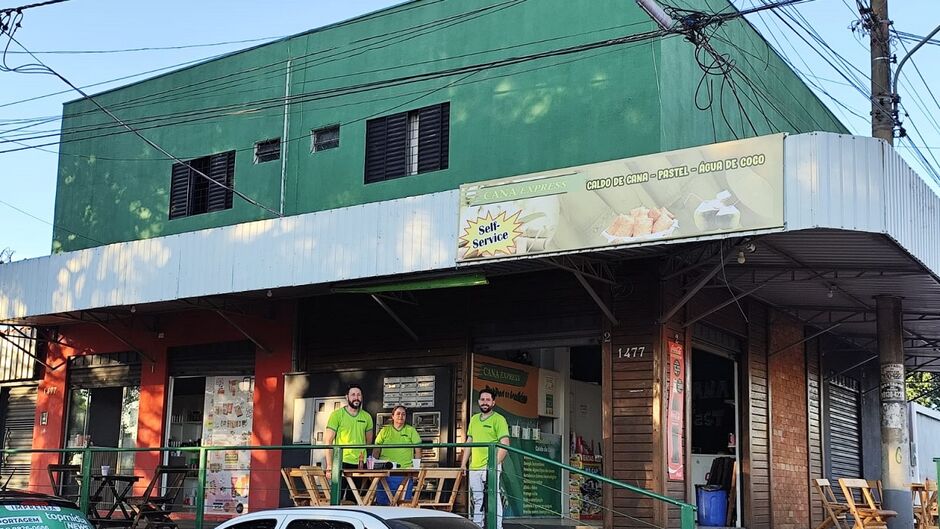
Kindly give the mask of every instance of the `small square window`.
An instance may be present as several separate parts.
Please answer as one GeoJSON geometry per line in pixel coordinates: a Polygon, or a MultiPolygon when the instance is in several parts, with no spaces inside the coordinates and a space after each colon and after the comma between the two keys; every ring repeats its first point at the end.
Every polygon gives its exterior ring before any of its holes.
{"type": "Polygon", "coordinates": [[[339,145],[339,130],[340,126],[338,124],[313,130],[312,133],[312,152],[317,152],[328,149],[337,148],[339,145]]]}
{"type": "Polygon", "coordinates": [[[258,142],[255,144],[254,157],[254,162],[255,164],[278,160],[280,158],[281,142],[280,138],[272,139],[258,142]]]}

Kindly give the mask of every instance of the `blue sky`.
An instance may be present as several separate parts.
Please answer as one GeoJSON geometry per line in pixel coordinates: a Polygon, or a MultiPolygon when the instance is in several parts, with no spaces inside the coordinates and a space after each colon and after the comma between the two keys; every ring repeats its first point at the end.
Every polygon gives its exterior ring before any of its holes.
{"type": "MultiPolygon", "coordinates": [[[[228,0],[133,2],[125,0],[75,0],[27,11],[16,38],[32,51],[67,50],[101,50],[188,45],[260,39],[289,35],[400,3],[387,0],[310,1],[284,0],[268,3],[228,0]]],[[[49,254],[57,162],[55,145],[44,151],[34,149],[0,155],[0,248],[12,247],[15,260],[49,254]]],[[[870,103],[773,14],[751,15],[750,20],[809,81],[818,85],[822,100],[856,133],[868,135],[870,103]]],[[[83,86],[205,58],[256,44],[262,40],[220,46],[128,53],[92,54],[42,54],[38,57],[76,84],[83,86]]],[[[811,27],[846,60],[845,71],[869,71],[867,38],[848,29],[857,16],[854,0],[815,0],[788,8],[783,17],[793,26],[811,27]]],[[[57,127],[62,103],[77,97],[74,91],[17,104],[21,100],[66,90],[66,86],[53,76],[0,73],[0,130],[8,128],[11,120],[49,116],[52,122],[36,127],[43,130],[57,127]]],[[[926,89],[912,63],[904,67],[900,92],[910,117],[905,127],[912,133],[911,121],[921,132],[914,138],[934,165],[929,151],[940,160],[939,104],[926,89]]],[[[902,0],[890,5],[895,30],[924,36],[940,22],[940,7],[935,0],[902,0]]],[[[940,88],[940,46],[926,45],[913,58],[926,82],[940,88]]],[[[898,149],[920,174],[928,174],[903,141],[898,149]]],[[[88,88],[92,93],[127,83],[132,79],[88,88]]],[[[13,66],[28,58],[10,54],[7,65],[13,66]]],[[[749,7],[760,0],[735,0],[740,9],[749,7]]],[[[0,8],[26,4],[0,0],[0,8]]],[[[9,143],[0,143],[0,151],[18,147],[9,143]]],[[[635,8],[632,0],[623,0],[625,10],[635,8]]],[[[894,46],[899,58],[904,54],[903,46],[894,46]]],[[[682,7],[682,0],[670,4],[682,7]]]]}

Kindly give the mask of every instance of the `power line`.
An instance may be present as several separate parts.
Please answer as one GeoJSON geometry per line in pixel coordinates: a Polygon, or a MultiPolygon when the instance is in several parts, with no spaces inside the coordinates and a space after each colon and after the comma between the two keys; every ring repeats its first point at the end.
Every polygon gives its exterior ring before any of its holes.
{"type": "MultiPolygon", "coordinates": [[[[422,34],[427,34],[442,29],[438,27],[441,23],[456,20],[461,21],[472,20],[470,17],[495,9],[500,10],[517,4],[524,0],[507,0],[502,3],[452,15],[427,22],[418,26],[412,26],[362,38],[324,50],[308,53],[292,59],[319,57],[300,64],[304,69],[322,64],[327,59],[334,59],[342,54],[358,50],[360,55],[363,51],[363,45],[376,39],[386,38],[376,43],[380,44],[387,43],[398,35],[407,32],[413,36],[418,31],[429,30],[422,34]],[[333,52],[344,46],[353,46],[355,50],[333,52]]],[[[122,110],[156,102],[179,101],[183,98],[177,97],[168,100],[162,96],[191,88],[189,92],[200,97],[208,97],[209,92],[221,90],[227,86],[232,87],[248,82],[262,74],[253,74],[247,77],[241,75],[253,72],[267,70],[278,67],[269,73],[278,74],[285,70],[286,61],[280,60],[271,63],[236,72],[225,74],[216,78],[204,79],[188,85],[176,86],[170,89],[121,102],[109,107],[113,110],[122,110]],[[239,77],[243,76],[233,84],[227,79],[239,77]],[[205,87],[213,83],[217,84],[211,91],[205,87]],[[225,84],[219,84],[215,81],[226,81],[225,84]]],[[[312,31],[335,28],[352,22],[348,21],[312,31]]],[[[79,116],[95,112],[91,110],[70,115],[70,117],[79,116]]],[[[358,72],[336,77],[345,77],[365,73],[358,72]]],[[[400,11],[407,11],[416,7],[400,8],[400,11]]],[[[298,73],[296,61],[293,66],[293,72],[298,73]]],[[[390,13],[379,12],[376,16],[385,16],[390,13]]],[[[354,20],[364,20],[372,17],[366,16],[354,20]]],[[[436,0],[428,3],[437,3],[444,0],[436,0]]],[[[437,62],[436,59],[424,62],[437,62]]],[[[455,56],[447,59],[455,59],[459,57],[455,56]]],[[[371,48],[364,51],[371,51],[371,48]]]]}
{"type": "MultiPolygon", "coordinates": [[[[142,47],[118,49],[90,50],[53,50],[33,51],[33,55],[88,55],[111,54],[177,50],[223,46],[276,40],[286,38],[286,36],[274,36],[221,42],[170,46],[142,47]]],[[[12,50],[7,52],[9,54],[26,54],[29,52],[12,50]]]]}
{"type": "Polygon", "coordinates": [[[107,244],[103,242],[63,227],[54,223],[41,218],[4,200],[0,199],[0,203],[18,212],[50,226],[76,236],[101,245],[107,244]]]}
{"type": "MultiPolygon", "coordinates": [[[[506,46],[500,48],[481,50],[447,57],[446,60],[455,60],[514,49],[603,32],[617,30],[637,25],[641,25],[645,23],[639,22],[586,31],[581,33],[558,36],[506,46]]],[[[386,72],[441,62],[438,58],[411,63],[318,78],[320,82],[370,74],[386,72]]],[[[100,130],[101,124],[93,124],[77,127],[68,127],[60,129],[50,129],[43,131],[33,131],[29,134],[36,134],[44,132],[59,134],[69,132],[87,132],[93,130],[100,130]]],[[[22,121],[28,124],[11,129],[0,131],[0,135],[27,129],[33,126],[57,120],[58,117],[48,118],[44,117],[35,119],[31,124],[27,118],[22,121]]],[[[141,119],[147,119],[155,117],[168,117],[186,114],[172,113],[158,116],[149,116],[141,119]]],[[[95,111],[85,111],[68,115],[71,118],[89,114],[95,111]]],[[[172,102],[194,101],[194,98],[174,98],[172,102]]],[[[240,103],[243,105],[264,103],[263,99],[240,103]]],[[[113,105],[109,108],[114,110],[130,108],[126,106],[113,105]]],[[[198,98],[212,98],[212,95],[207,94],[198,98]]],[[[245,92],[229,92],[228,95],[244,93],[245,92]]],[[[245,91],[253,93],[259,89],[253,89],[245,91]]]]}
{"type": "MultiPolygon", "coordinates": [[[[211,118],[226,112],[243,112],[249,109],[254,112],[274,108],[280,108],[284,103],[293,104],[355,94],[469,73],[510,66],[547,58],[574,54],[597,49],[647,40],[663,36],[668,33],[662,30],[652,31],[542,52],[435,71],[419,73],[395,78],[367,82],[343,87],[326,89],[298,94],[288,98],[274,97],[256,101],[254,106],[240,103],[158,117],[149,117],[145,120],[130,121],[129,125],[143,125],[149,122],[151,127],[141,127],[141,131],[152,128],[189,123],[211,118]],[[158,123],[175,118],[183,118],[179,121],[158,123]]],[[[17,139],[23,141],[58,136],[49,134],[17,139]]],[[[122,132],[106,132],[92,137],[105,137],[122,132]]],[[[88,139],[87,137],[59,141],[63,143],[88,139]]],[[[23,149],[6,149],[0,153],[13,152],[23,149]]],[[[114,124],[105,128],[116,128],[114,124]]]]}
{"type": "Polygon", "coordinates": [[[47,0],[47,1],[25,5],[17,7],[8,8],[4,8],[0,9],[0,15],[3,15],[11,13],[21,12],[29,9],[51,5],[65,2],[70,0],[47,0]]]}
{"type": "MultiPolygon", "coordinates": [[[[582,52],[593,49],[649,39],[665,35],[664,31],[660,30],[542,52],[478,64],[452,68],[443,70],[337,88],[333,88],[300,94],[287,100],[281,97],[253,102],[259,104],[250,110],[255,112],[287,103],[304,102],[406,84],[517,64],[527,61],[582,52]]],[[[146,128],[181,124],[214,117],[221,112],[246,111],[248,106],[244,103],[206,109],[155,118],[148,116],[147,121],[151,122],[176,118],[193,117],[182,121],[166,122],[146,128]]],[[[716,16],[707,15],[704,17],[715,22],[723,22],[749,13],[804,1],[806,0],[787,0],[777,4],[769,4],[739,13],[716,16]]],[[[90,138],[86,137],[56,142],[63,143],[90,138]]],[[[32,140],[39,139],[46,136],[35,136],[30,138],[19,138],[32,140]]],[[[23,149],[8,149],[0,153],[17,151],[23,149]]],[[[106,133],[94,137],[108,136],[115,133],[106,133]]],[[[139,120],[132,125],[142,125],[143,121],[139,120]]]]}
{"type": "MultiPolygon", "coordinates": [[[[144,136],[139,132],[125,123],[105,107],[101,105],[93,98],[66,78],[34,56],[29,54],[35,61],[53,75],[90,101],[102,111],[119,123],[130,132],[137,136],[146,143],[166,156],[187,167],[193,172],[208,181],[211,185],[215,185],[233,193],[249,203],[267,211],[278,217],[282,216],[280,213],[258,202],[245,194],[210,177],[189,163],[174,156],[157,144],[144,136]]],[[[28,52],[29,50],[14,38],[15,28],[4,32],[9,40],[16,43],[22,49],[28,52]]],[[[50,0],[55,3],[67,0],[50,0]]]]}

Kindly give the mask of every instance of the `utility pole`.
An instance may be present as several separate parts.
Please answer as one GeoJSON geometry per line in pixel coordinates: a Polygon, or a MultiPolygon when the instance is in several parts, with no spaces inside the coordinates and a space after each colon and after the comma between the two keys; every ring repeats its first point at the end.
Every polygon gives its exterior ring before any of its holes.
{"type": "Polygon", "coordinates": [[[896,116],[896,94],[891,91],[891,68],[892,56],[890,46],[890,27],[891,23],[888,17],[888,7],[887,0],[871,0],[871,7],[867,15],[869,24],[871,64],[872,136],[886,141],[889,145],[893,145],[896,116]]]}

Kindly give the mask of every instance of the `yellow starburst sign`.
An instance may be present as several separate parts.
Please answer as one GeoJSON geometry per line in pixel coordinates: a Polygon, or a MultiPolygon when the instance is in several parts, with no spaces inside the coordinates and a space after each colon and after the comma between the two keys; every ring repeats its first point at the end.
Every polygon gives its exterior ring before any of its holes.
{"type": "Polygon", "coordinates": [[[505,211],[501,212],[494,217],[490,211],[486,216],[468,220],[460,237],[460,246],[466,249],[465,258],[476,258],[493,257],[501,254],[507,256],[516,254],[516,239],[523,234],[521,227],[523,223],[519,221],[520,209],[508,217],[505,211]]]}

